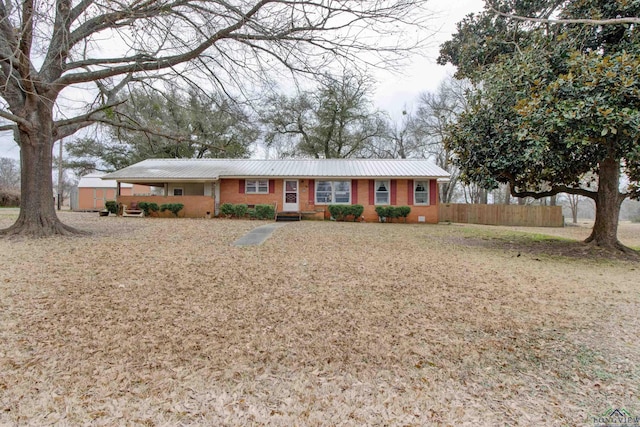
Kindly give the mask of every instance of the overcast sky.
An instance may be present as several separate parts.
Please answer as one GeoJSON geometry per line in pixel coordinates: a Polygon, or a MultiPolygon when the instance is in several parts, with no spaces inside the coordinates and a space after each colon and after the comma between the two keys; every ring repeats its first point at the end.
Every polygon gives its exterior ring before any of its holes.
{"type": "Polygon", "coordinates": [[[426,56],[421,58],[414,58],[411,63],[401,75],[394,75],[388,72],[379,72],[376,77],[379,83],[376,93],[375,102],[378,107],[389,112],[392,117],[398,117],[405,105],[410,112],[413,103],[418,95],[422,92],[435,90],[443,79],[454,73],[455,69],[451,66],[441,66],[436,63],[440,44],[450,39],[455,30],[456,23],[460,21],[468,14],[482,11],[484,4],[484,0],[431,0],[428,5],[435,15],[433,20],[434,28],[439,28],[431,43],[426,56]]]}
{"type": "MultiPolygon", "coordinates": [[[[425,56],[412,58],[411,63],[402,70],[402,75],[379,71],[374,75],[378,83],[374,101],[378,108],[388,111],[392,117],[399,117],[405,106],[410,112],[416,98],[421,92],[435,90],[441,81],[454,71],[450,66],[444,67],[436,64],[440,44],[450,38],[455,29],[455,24],[467,14],[482,11],[484,0],[430,0],[429,7],[434,13],[432,28],[437,31],[432,40],[425,56]]],[[[0,157],[19,159],[19,150],[10,132],[1,132],[0,137],[0,157]]]]}

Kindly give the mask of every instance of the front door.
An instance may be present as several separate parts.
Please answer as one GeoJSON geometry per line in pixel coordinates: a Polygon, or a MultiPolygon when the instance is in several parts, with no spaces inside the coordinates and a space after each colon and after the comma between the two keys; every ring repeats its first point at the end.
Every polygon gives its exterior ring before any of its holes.
{"type": "Polygon", "coordinates": [[[298,180],[284,180],[284,191],[283,210],[289,212],[299,212],[298,184],[298,180]]]}

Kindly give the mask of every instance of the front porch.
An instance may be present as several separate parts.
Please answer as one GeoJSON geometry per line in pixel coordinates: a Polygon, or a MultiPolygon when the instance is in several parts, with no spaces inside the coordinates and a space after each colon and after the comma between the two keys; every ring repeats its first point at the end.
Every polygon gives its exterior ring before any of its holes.
{"type": "Polygon", "coordinates": [[[134,195],[132,196],[117,196],[117,202],[122,205],[131,206],[132,202],[138,203],[142,202],[155,203],[159,206],[163,204],[176,203],[180,203],[184,205],[178,216],[188,218],[210,218],[214,216],[215,200],[212,196],[144,196],[134,195]]]}

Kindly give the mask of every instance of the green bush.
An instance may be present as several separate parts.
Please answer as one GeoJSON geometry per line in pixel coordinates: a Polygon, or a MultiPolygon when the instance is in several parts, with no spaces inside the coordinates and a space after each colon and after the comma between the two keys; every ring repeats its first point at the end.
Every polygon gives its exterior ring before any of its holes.
{"type": "Polygon", "coordinates": [[[226,217],[230,217],[233,216],[234,212],[234,205],[229,203],[225,203],[220,206],[220,214],[226,217]]]}
{"type": "Polygon", "coordinates": [[[235,204],[237,205],[233,205],[233,216],[234,216],[238,218],[243,218],[247,215],[248,211],[248,205],[244,204],[235,204]]]}
{"type": "Polygon", "coordinates": [[[255,208],[248,208],[247,213],[248,217],[251,219],[256,219],[258,218],[257,211],[255,208]]]}
{"type": "Polygon", "coordinates": [[[337,221],[345,221],[350,218],[354,221],[358,220],[364,211],[364,206],[360,205],[329,205],[328,209],[331,215],[331,217],[337,221]]]}
{"type": "Polygon", "coordinates": [[[353,205],[349,206],[349,215],[353,216],[353,220],[354,222],[358,220],[362,215],[364,211],[364,207],[363,205],[355,204],[357,205],[353,205]]]}
{"type": "Polygon", "coordinates": [[[640,223],[640,216],[638,216],[633,218],[632,217],[631,222],[636,223],[640,223]]]}
{"type": "Polygon", "coordinates": [[[110,200],[105,202],[105,207],[109,212],[113,214],[117,214],[118,212],[118,204],[116,201],[110,200]]]}
{"type": "Polygon", "coordinates": [[[408,206],[399,206],[395,209],[397,210],[399,215],[397,216],[404,218],[404,222],[406,222],[406,220],[411,211],[411,208],[408,206]]]}
{"type": "Polygon", "coordinates": [[[345,212],[345,205],[329,205],[328,208],[330,214],[333,219],[339,221],[344,220],[345,212]]]}
{"type": "Polygon", "coordinates": [[[162,204],[160,207],[160,211],[165,212],[163,211],[168,211],[167,210],[171,212],[177,217],[180,210],[184,209],[184,204],[180,203],[171,203],[167,204],[162,204]]]}
{"type": "Polygon", "coordinates": [[[410,206],[376,206],[375,210],[382,222],[391,222],[395,219],[403,217],[405,221],[411,210],[410,206]]]}
{"type": "Polygon", "coordinates": [[[274,219],[275,217],[275,208],[273,205],[267,204],[260,204],[255,206],[256,216],[256,218],[261,219],[274,219]]]}
{"type": "Polygon", "coordinates": [[[145,215],[145,216],[149,216],[151,211],[152,212],[158,212],[160,208],[159,207],[157,203],[153,202],[139,202],[138,204],[138,208],[144,211],[145,215]]]}
{"type": "Polygon", "coordinates": [[[389,206],[376,206],[375,211],[378,215],[379,217],[381,222],[386,222],[389,218],[390,220],[390,211],[391,207],[389,206]]]}

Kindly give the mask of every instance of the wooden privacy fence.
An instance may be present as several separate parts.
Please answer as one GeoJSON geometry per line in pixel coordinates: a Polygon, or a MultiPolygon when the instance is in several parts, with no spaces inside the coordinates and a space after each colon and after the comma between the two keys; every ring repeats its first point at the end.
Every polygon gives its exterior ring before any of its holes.
{"type": "Polygon", "coordinates": [[[551,227],[560,227],[564,226],[564,218],[562,214],[562,207],[558,206],[503,205],[473,204],[440,204],[439,209],[439,222],[446,222],[514,226],[551,227]]]}

